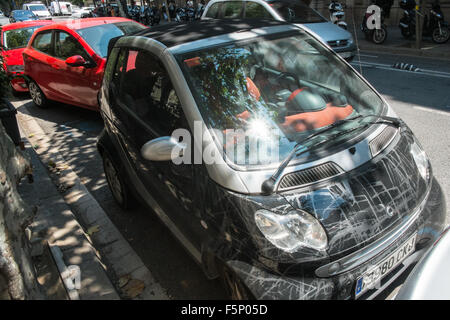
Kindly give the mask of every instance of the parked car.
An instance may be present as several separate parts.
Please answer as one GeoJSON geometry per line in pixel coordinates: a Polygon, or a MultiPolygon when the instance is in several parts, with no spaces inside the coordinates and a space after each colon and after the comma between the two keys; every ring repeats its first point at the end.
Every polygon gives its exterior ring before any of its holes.
{"type": "Polygon", "coordinates": [[[106,60],[109,39],[119,36],[132,33],[147,28],[144,26],[126,18],[88,18],[80,20],[70,20],[57,23],[44,27],[34,34],[23,54],[25,65],[25,74],[29,80],[28,85],[32,99],[37,106],[44,108],[48,106],[48,101],[52,100],[95,110],[98,109],[97,95],[101,84],[106,60]]]}
{"type": "Polygon", "coordinates": [[[82,7],[81,9],[72,13],[72,17],[77,18],[84,18],[89,17],[94,8],[90,7],[82,7]]]}
{"type": "Polygon", "coordinates": [[[285,21],[301,25],[316,33],[321,39],[344,58],[349,61],[353,59],[356,53],[356,47],[354,43],[352,35],[347,31],[329,21],[316,11],[305,4],[300,0],[212,0],[207,5],[203,14],[202,19],[211,19],[209,18],[221,19],[239,18],[252,19],[258,18],[265,19],[272,19],[280,21],[285,21]]]}
{"type": "Polygon", "coordinates": [[[420,260],[408,277],[400,289],[396,297],[397,300],[450,300],[450,261],[449,257],[450,251],[450,228],[447,228],[420,260]]]}
{"type": "Polygon", "coordinates": [[[22,9],[23,10],[27,10],[31,11],[40,19],[48,19],[52,16],[51,15],[47,8],[42,2],[38,1],[34,1],[34,2],[23,4],[22,9]]]}
{"type": "Polygon", "coordinates": [[[40,18],[31,11],[27,10],[13,10],[10,15],[9,18],[10,23],[20,22],[27,21],[37,20],[40,18]]]}
{"type": "Polygon", "coordinates": [[[70,2],[56,1],[52,1],[50,5],[50,10],[52,15],[56,16],[71,15],[72,13],[72,5],[70,2]]]}
{"type": "Polygon", "coordinates": [[[2,10],[0,10],[0,17],[4,17],[5,16],[2,10]]]}
{"type": "Polygon", "coordinates": [[[223,21],[202,20],[188,24],[172,24],[153,28],[112,40],[100,95],[101,111],[105,126],[98,139],[98,148],[102,157],[107,181],[115,200],[123,209],[132,206],[139,200],[155,212],[203,268],[208,278],[221,277],[232,298],[285,299],[362,299],[376,296],[413,261],[417,261],[443,228],[446,212],[444,196],[432,173],[430,162],[413,133],[375,89],[356,71],[306,28],[278,21],[256,20],[229,20],[223,21]]]}
{"type": "Polygon", "coordinates": [[[23,77],[24,70],[24,66],[22,54],[30,39],[35,30],[41,27],[52,23],[52,20],[38,20],[36,21],[28,21],[9,24],[0,28],[1,46],[1,54],[3,58],[3,67],[7,74],[12,78],[10,82],[14,94],[18,92],[27,92],[28,90],[27,85],[23,77]]]}

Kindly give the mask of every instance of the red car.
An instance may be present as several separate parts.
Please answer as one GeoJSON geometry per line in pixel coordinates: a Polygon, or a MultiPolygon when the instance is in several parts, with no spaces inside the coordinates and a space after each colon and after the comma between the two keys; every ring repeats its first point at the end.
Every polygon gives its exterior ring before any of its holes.
{"type": "Polygon", "coordinates": [[[25,65],[25,73],[27,77],[30,94],[35,104],[39,107],[47,107],[49,99],[94,110],[99,110],[97,97],[102,81],[108,48],[109,39],[139,31],[147,27],[132,20],[115,17],[104,17],[62,21],[42,28],[32,36],[23,54],[25,65]]]}
{"type": "Polygon", "coordinates": [[[14,23],[0,27],[1,35],[1,52],[3,64],[3,67],[6,72],[12,79],[10,83],[14,93],[21,92],[27,92],[28,88],[24,78],[20,76],[23,75],[24,67],[22,54],[28,42],[35,30],[43,26],[51,24],[52,20],[37,20],[35,21],[30,21],[14,23]]]}

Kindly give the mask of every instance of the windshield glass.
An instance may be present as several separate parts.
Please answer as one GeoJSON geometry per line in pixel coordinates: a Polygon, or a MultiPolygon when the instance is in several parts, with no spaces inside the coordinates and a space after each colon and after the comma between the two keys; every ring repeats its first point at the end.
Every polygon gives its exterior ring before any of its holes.
{"type": "Polygon", "coordinates": [[[141,30],[146,28],[146,27],[138,23],[132,21],[123,22],[110,24],[106,24],[80,29],[76,31],[90,46],[97,54],[103,58],[107,56],[108,48],[108,44],[111,39],[118,36],[127,35],[141,30]]]}
{"type": "Polygon", "coordinates": [[[15,11],[13,12],[15,17],[32,17],[36,16],[30,11],[24,10],[20,11],[15,11]]]}
{"type": "Polygon", "coordinates": [[[304,4],[300,1],[284,2],[268,1],[269,5],[271,5],[285,21],[293,23],[315,23],[326,22],[327,20],[321,16],[318,12],[304,4]]]}
{"type": "Polygon", "coordinates": [[[29,5],[30,10],[33,11],[45,11],[48,9],[43,5],[29,5]]]}
{"type": "Polygon", "coordinates": [[[9,30],[4,32],[3,39],[3,43],[5,48],[9,49],[13,49],[17,48],[26,47],[26,46],[34,31],[43,26],[31,26],[33,27],[28,27],[24,28],[9,30]]]}
{"type": "MultiPolygon", "coordinates": [[[[320,43],[301,31],[290,35],[280,34],[248,40],[177,55],[179,63],[191,88],[195,99],[206,125],[223,144],[226,156],[236,164],[248,166],[257,166],[277,163],[288,154],[296,143],[317,130],[331,125],[337,121],[362,114],[380,114],[383,108],[383,103],[379,96],[350,68],[320,43]],[[267,144],[255,147],[250,140],[254,138],[267,144]],[[242,134],[243,130],[246,137],[236,149],[237,140],[242,134]],[[266,152],[266,156],[255,156],[254,150],[266,152]],[[232,138],[228,133],[237,134],[237,138],[232,138]]],[[[326,132],[327,136],[356,125],[360,122],[351,122],[326,132]]],[[[335,144],[356,134],[356,132],[336,138],[335,144]]],[[[311,142],[305,141],[305,147],[311,142]]]]}

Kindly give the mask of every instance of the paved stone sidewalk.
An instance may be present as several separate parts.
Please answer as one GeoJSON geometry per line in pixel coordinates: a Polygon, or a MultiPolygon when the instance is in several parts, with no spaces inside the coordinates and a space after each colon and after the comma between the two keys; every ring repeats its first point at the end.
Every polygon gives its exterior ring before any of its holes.
{"type": "MultiPolygon", "coordinates": [[[[81,299],[168,299],[167,294],[155,280],[149,270],[116,228],[98,203],[83,184],[32,116],[27,111],[23,105],[17,115],[23,138],[27,137],[30,144],[29,152],[32,156],[35,176],[35,182],[29,185],[23,184],[23,196],[29,204],[38,203],[38,215],[35,222],[35,228],[47,230],[46,237],[49,243],[56,245],[62,250],[66,266],[77,265],[81,268],[81,289],[79,295],[81,299]]],[[[21,102],[13,102],[16,108],[20,107],[21,102]]]]}

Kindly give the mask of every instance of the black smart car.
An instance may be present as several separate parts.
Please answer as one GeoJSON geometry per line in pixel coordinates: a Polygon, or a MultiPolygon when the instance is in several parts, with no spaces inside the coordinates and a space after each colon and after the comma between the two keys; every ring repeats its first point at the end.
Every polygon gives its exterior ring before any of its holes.
{"type": "Polygon", "coordinates": [[[445,217],[445,201],[439,185],[433,177],[429,160],[412,132],[368,82],[340,57],[301,27],[273,21],[202,21],[186,25],[169,25],[154,28],[112,40],[99,101],[105,128],[98,139],[98,148],[103,158],[106,177],[112,193],[123,209],[140,200],[154,211],[200,264],[208,278],[222,277],[232,298],[285,299],[370,299],[379,294],[396,278],[414,264],[443,229],[445,217]]]}

